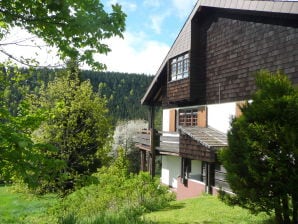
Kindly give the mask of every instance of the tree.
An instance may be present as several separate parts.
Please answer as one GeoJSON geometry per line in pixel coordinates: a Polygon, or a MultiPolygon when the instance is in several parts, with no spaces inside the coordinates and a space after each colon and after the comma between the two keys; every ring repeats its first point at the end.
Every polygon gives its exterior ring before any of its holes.
{"type": "MultiPolygon", "coordinates": [[[[112,5],[112,11],[108,14],[104,9],[103,4],[98,0],[74,0],[70,1],[54,0],[41,1],[39,0],[8,0],[0,2],[0,40],[8,33],[11,28],[16,27],[20,27],[35,35],[43,40],[49,45],[53,47],[57,47],[59,51],[59,56],[63,59],[75,59],[84,62],[93,67],[101,69],[106,67],[102,64],[95,61],[93,57],[96,53],[105,54],[110,51],[109,47],[101,41],[114,36],[118,36],[122,37],[125,27],[125,15],[118,4],[112,5]]],[[[4,46],[10,44],[18,45],[23,43],[12,43],[2,42],[0,45],[0,52],[5,54],[15,59],[12,52],[5,52],[4,46]]],[[[17,59],[20,63],[28,64],[25,59],[17,59]]]]}
{"type": "Polygon", "coordinates": [[[135,146],[134,138],[135,138],[137,134],[141,129],[145,129],[149,125],[143,120],[129,120],[131,121],[127,121],[119,122],[115,129],[113,137],[114,141],[112,153],[113,153],[113,157],[116,158],[119,151],[119,148],[123,149],[124,155],[128,161],[129,162],[128,171],[134,173],[138,173],[140,170],[140,155],[139,151],[135,146]]]}
{"type": "Polygon", "coordinates": [[[44,180],[51,179],[49,170],[53,171],[64,166],[62,161],[46,156],[57,150],[50,145],[41,143],[38,144],[32,141],[31,136],[32,132],[40,125],[44,118],[42,110],[40,108],[30,113],[28,101],[22,101],[21,103],[17,100],[11,98],[12,94],[14,96],[27,93],[26,89],[23,85],[24,74],[19,71],[19,69],[11,67],[10,65],[1,64],[0,68],[0,181],[8,182],[14,180],[22,181],[32,188],[35,188],[39,185],[38,180],[40,176],[44,176],[44,180]]]}
{"type": "Polygon", "coordinates": [[[80,82],[78,78],[78,74],[76,69],[71,69],[56,78],[41,90],[39,94],[31,97],[32,108],[42,108],[46,113],[46,120],[34,133],[33,137],[36,142],[43,142],[54,145],[59,151],[52,156],[66,162],[66,166],[56,173],[56,177],[51,183],[47,183],[47,187],[49,186],[64,193],[80,187],[90,183],[91,174],[108,161],[109,144],[111,133],[111,128],[108,117],[108,111],[106,108],[106,100],[101,98],[92,91],[92,87],[89,81],[80,82]]]}
{"type": "Polygon", "coordinates": [[[260,71],[256,77],[257,92],[253,95],[251,103],[248,103],[241,108],[243,115],[232,120],[232,127],[228,134],[228,147],[221,151],[220,157],[223,164],[227,171],[227,179],[233,191],[236,195],[234,196],[223,194],[220,197],[231,204],[236,204],[249,209],[254,212],[264,211],[269,213],[274,210],[277,223],[292,223],[298,223],[298,193],[297,189],[298,179],[298,138],[297,134],[298,126],[298,93],[287,78],[286,76],[280,73],[272,74],[267,71],[260,71]]]}

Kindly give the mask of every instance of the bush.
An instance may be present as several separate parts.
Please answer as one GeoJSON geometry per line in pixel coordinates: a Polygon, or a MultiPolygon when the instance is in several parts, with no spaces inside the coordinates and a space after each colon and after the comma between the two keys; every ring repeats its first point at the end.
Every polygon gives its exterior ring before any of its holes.
{"type": "Polygon", "coordinates": [[[129,218],[133,218],[138,217],[145,212],[151,211],[166,207],[170,201],[174,200],[174,195],[165,186],[161,186],[158,179],[153,179],[148,173],[132,174],[128,174],[127,169],[127,162],[120,153],[118,158],[110,168],[101,168],[95,176],[98,180],[99,184],[94,184],[83,188],[71,194],[64,199],[61,207],[57,209],[59,217],[64,217],[68,214],[75,214],[78,219],[85,222],[91,218],[94,220],[99,219],[103,214],[110,219],[114,219],[118,216],[129,218]]]}
{"type": "Polygon", "coordinates": [[[151,221],[147,221],[138,215],[134,213],[127,213],[123,212],[119,213],[114,212],[112,213],[101,213],[95,217],[95,218],[84,221],[78,221],[78,220],[75,215],[71,214],[60,220],[59,224],[120,224],[118,223],[125,224],[148,224],[152,223],[151,221]]]}

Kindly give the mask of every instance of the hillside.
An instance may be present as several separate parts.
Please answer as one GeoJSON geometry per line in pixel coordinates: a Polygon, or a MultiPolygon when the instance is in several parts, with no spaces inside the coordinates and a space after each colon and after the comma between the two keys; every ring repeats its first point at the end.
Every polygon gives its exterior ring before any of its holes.
{"type": "MultiPolygon", "coordinates": [[[[98,72],[85,70],[80,72],[80,79],[83,81],[89,79],[95,92],[97,92],[102,96],[107,98],[108,102],[107,106],[110,112],[113,124],[120,120],[143,119],[147,119],[147,107],[141,106],[140,101],[146,90],[154,77],[142,74],[134,74],[114,72],[98,72]]],[[[23,93],[22,88],[30,87],[31,91],[38,92],[42,82],[47,83],[53,80],[59,71],[59,69],[41,69],[33,71],[31,76],[29,70],[23,69],[22,72],[24,79],[20,84],[15,82],[13,77],[6,77],[10,80],[11,84],[6,91],[6,98],[9,103],[12,115],[17,113],[17,105],[23,97],[23,93]]]]}
{"type": "Polygon", "coordinates": [[[83,80],[89,79],[94,87],[94,91],[99,93],[100,95],[105,96],[108,100],[108,107],[110,111],[114,121],[120,120],[143,119],[147,119],[147,108],[140,105],[140,101],[146,90],[153,78],[152,76],[148,76],[143,74],[132,74],[126,73],[106,72],[82,71],[79,77],[83,80]]]}

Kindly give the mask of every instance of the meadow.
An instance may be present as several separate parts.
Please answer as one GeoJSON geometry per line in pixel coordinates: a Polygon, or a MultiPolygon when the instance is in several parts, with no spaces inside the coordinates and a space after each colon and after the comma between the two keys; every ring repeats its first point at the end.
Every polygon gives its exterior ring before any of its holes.
{"type": "Polygon", "coordinates": [[[146,220],[150,220],[154,223],[163,224],[169,223],[174,224],[266,224],[273,223],[272,219],[267,215],[263,213],[256,216],[250,213],[246,210],[239,207],[230,207],[225,204],[219,200],[216,196],[205,195],[197,198],[183,200],[179,201],[173,201],[168,208],[155,212],[149,213],[144,216],[146,220]]]}
{"type": "MultiPolygon", "coordinates": [[[[217,197],[208,195],[205,195],[197,198],[171,202],[167,208],[152,212],[143,214],[138,223],[167,224],[165,223],[180,224],[253,224],[268,224],[273,222],[270,216],[264,214],[254,215],[243,209],[238,207],[230,207],[219,201],[217,197]]],[[[41,197],[34,196],[27,193],[19,193],[14,191],[12,187],[0,187],[0,223],[8,223],[12,224],[21,223],[37,223],[33,220],[46,220],[48,215],[48,209],[50,209],[58,204],[58,199],[53,195],[39,196],[41,197]]],[[[83,223],[78,220],[68,223],[83,223]]]]}

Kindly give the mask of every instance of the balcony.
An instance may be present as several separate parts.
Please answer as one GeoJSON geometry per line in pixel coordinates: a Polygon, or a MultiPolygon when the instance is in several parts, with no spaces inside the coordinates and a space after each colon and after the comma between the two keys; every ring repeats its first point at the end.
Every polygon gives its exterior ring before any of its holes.
{"type": "Polygon", "coordinates": [[[143,130],[139,133],[137,135],[135,139],[136,147],[142,150],[148,151],[149,152],[153,152],[153,149],[158,154],[178,155],[179,153],[179,133],[175,132],[163,132],[154,130],[150,129],[152,130],[143,130]]]}

